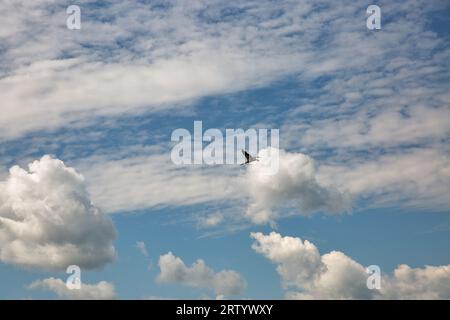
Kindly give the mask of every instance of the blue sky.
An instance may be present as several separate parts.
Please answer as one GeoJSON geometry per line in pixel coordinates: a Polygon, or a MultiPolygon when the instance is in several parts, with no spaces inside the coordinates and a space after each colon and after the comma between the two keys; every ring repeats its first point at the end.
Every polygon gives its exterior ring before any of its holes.
{"type": "Polygon", "coordinates": [[[445,1],[380,1],[382,30],[366,29],[366,9],[372,2],[260,1],[215,1],[209,2],[173,1],[98,2],[80,0],[82,30],[69,30],[65,27],[67,2],[45,0],[8,2],[0,5],[6,26],[0,33],[0,95],[3,110],[0,125],[0,299],[53,298],[117,298],[121,299],[168,298],[334,299],[369,298],[450,298],[450,200],[450,171],[449,18],[450,8],[445,1]],[[202,120],[204,128],[280,128],[281,163],[280,173],[268,182],[255,181],[248,191],[242,182],[258,176],[258,166],[175,166],[170,160],[172,132],[179,127],[192,131],[195,120],[202,120]],[[65,265],[81,264],[83,288],[78,295],[65,289],[65,265]],[[365,287],[365,266],[380,265],[383,279],[379,290],[371,291],[365,287]],[[138,250],[137,242],[144,242],[148,255],[138,250]]]}

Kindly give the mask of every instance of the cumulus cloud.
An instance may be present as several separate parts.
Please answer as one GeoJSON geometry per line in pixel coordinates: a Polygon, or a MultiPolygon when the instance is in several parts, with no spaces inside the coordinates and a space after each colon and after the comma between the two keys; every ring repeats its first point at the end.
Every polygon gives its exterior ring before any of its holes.
{"type": "Polygon", "coordinates": [[[425,266],[425,268],[412,268],[407,265],[403,264],[395,268],[393,277],[385,279],[382,284],[383,294],[382,298],[389,299],[450,299],[450,265],[444,266],[425,266]]]}
{"type": "Polygon", "coordinates": [[[450,266],[443,266],[419,268],[411,268],[406,265],[401,265],[395,269],[393,275],[383,276],[380,290],[370,290],[367,286],[367,279],[369,275],[363,266],[341,252],[335,251],[321,255],[314,244],[295,237],[284,237],[272,231],[268,236],[261,233],[251,233],[251,237],[256,240],[252,246],[255,251],[263,255],[277,265],[277,270],[287,291],[286,298],[291,299],[450,299],[450,266]]]}
{"type": "Polygon", "coordinates": [[[27,267],[37,267],[42,269],[59,270],[64,270],[70,265],[77,265],[83,269],[99,268],[115,259],[116,253],[113,244],[115,237],[115,230],[111,220],[92,204],[84,184],[84,178],[72,168],[68,167],[61,161],[44,155],[41,159],[30,163],[28,171],[17,166],[12,167],[6,180],[0,182],[0,261],[27,267]]]}
{"type": "MultiPolygon", "coordinates": [[[[328,254],[321,256],[315,245],[306,240],[302,241],[300,238],[288,237],[282,237],[279,233],[271,232],[268,236],[261,233],[252,233],[251,236],[257,241],[251,246],[255,251],[263,255],[273,262],[277,264],[277,271],[280,275],[286,289],[292,288],[301,289],[301,293],[295,293],[295,297],[314,299],[335,299],[368,298],[372,295],[370,291],[366,286],[367,275],[363,267],[342,253],[334,251],[328,254]]],[[[292,297],[294,293],[289,293],[288,296],[292,297]]]]}
{"type": "Polygon", "coordinates": [[[261,233],[251,233],[252,237],[258,241],[251,246],[255,251],[262,254],[272,261],[278,264],[277,269],[283,280],[286,287],[292,286],[299,286],[315,279],[319,273],[325,269],[319,253],[317,249],[313,244],[306,240],[303,243],[301,239],[292,237],[283,237],[277,233],[273,232],[266,236],[261,233]]]}
{"type": "Polygon", "coordinates": [[[294,209],[300,214],[308,214],[320,210],[327,212],[341,212],[349,209],[350,199],[348,194],[339,190],[332,186],[323,184],[317,180],[314,160],[305,154],[299,153],[292,153],[270,147],[262,150],[258,154],[260,161],[253,162],[248,167],[244,188],[248,191],[250,203],[245,214],[255,223],[264,223],[272,221],[279,215],[278,209],[289,208],[294,209]],[[274,162],[278,162],[278,170],[272,171],[274,162]]]}
{"type": "Polygon", "coordinates": [[[181,259],[170,252],[159,257],[159,261],[160,273],[157,277],[157,281],[161,283],[176,283],[195,288],[202,288],[212,290],[216,293],[217,296],[230,295],[238,295],[246,288],[246,282],[239,273],[233,270],[224,270],[216,272],[206,265],[204,261],[200,259],[193,263],[191,267],[187,267],[181,259]]]}
{"type": "Polygon", "coordinates": [[[38,280],[32,283],[27,287],[30,289],[38,289],[51,291],[55,293],[60,299],[79,300],[110,300],[116,298],[116,294],[114,284],[105,281],[101,281],[95,284],[81,284],[81,289],[68,289],[65,282],[60,279],[52,278],[46,278],[48,279],[38,280]]]}

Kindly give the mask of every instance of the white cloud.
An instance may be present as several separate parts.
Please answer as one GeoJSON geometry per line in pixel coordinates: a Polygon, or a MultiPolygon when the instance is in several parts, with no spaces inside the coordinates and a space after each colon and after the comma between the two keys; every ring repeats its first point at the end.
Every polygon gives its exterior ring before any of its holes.
{"type": "Polygon", "coordinates": [[[145,242],[141,241],[137,241],[136,243],[136,247],[140,252],[143,256],[148,257],[148,252],[146,247],[145,242]]]}
{"type": "Polygon", "coordinates": [[[198,225],[203,228],[207,228],[214,227],[220,224],[224,221],[224,215],[220,212],[214,212],[216,213],[209,214],[206,216],[202,216],[198,217],[198,225]]]}
{"type": "Polygon", "coordinates": [[[391,205],[401,202],[401,205],[423,208],[440,209],[450,208],[450,201],[448,195],[448,187],[450,183],[450,159],[447,148],[427,148],[415,149],[377,156],[370,159],[350,159],[344,164],[321,165],[319,175],[322,181],[333,182],[341,188],[349,190],[354,197],[370,198],[372,206],[391,205]]]}
{"type": "Polygon", "coordinates": [[[263,255],[277,265],[277,271],[280,275],[286,290],[286,298],[291,299],[450,299],[450,266],[443,266],[419,268],[411,268],[406,265],[401,265],[396,268],[392,276],[383,276],[380,290],[369,290],[366,283],[369,275],[363,266],[341,252],[333,251],[321,256],[314,244],[294,237],[284,237],[272,231],[268,236],[261,233],[251,233],[251,237],[256,240],[251,247],[257,252],[263,255]]]}
{"type": "MultiPolygon", "coordinates": [[[[261,233],[252,233],[251,236],[257,241],[251,246],[255,251],[263,255],[273,262],[277,264],[277,272],[281,275],[285,289],[293,288],[304,290],[300,293],[295,293],[296,296],[305,299],[345,299],[358,298],[363,299],[371,297],[371,291],[366,287],[366,282],[367,276],[363,267],[342,253],[334,251],[328,254],[321,256],[315,245],[306,240],[304,241],[298,238],[290,237],[282,237],[279,233],[271,232],[268,236],[261,233]]],[[[292,293],[288,293],[288,297],[292,297],[292,293]]]]}
{"type": "Polygon", "coordinates": [[[150,64],[116,64],[93,63],[77,60],[56,60],[40,61],[15,72],[15,74],[0,80],[1,97],[7,101],[4,107],[5,117],[0,118],[1,136],[6,137],[20,136],[28,131],[54,129],[65,125],[76,124],[81,121],[88,123],[94,116],[114,116],[132,112],[137,113],[148,111],[156,112],[180,107],[181,102],[185,103],[202,96],[234,91],[253,85],[253,81],[245,80],[253,70],[249,70],[250,57],[224,56],[223,52],[209,52],[186,58],[180,57],[174,60],[160,61],[150,64]],[[113,92],[122,92],[114,96],[113,92]],[[9,124],[14,123],[14,127],[9,124]]]}
{"type": "Polygon", "coordinates": [[[387,299],[450,299],[450,265],[444,266],[425,266],[425,268],[412,268],[407,265],[402,264],[394,270],[394,276],[387,279],[382,283],[383,293],[382,298],[387,299]]]}
{"type": "MultiPolygon", "coordinates": [[[[335,48],[327,48],[323,54],[326,58],[335,58],[339,62],[331,77],[318,87],[306,81],[302,82],[307,88],[302,89],[315,93],[308,97],[302,98],[296,110],[290,110],[281,129],[284,139],[281,145],[287,148],[301,148],[318,159],[325,159],[330,165],[320,167],[319,181],[332,182],[341,188],[349,190],[355,198],[370,199],[369,203],[375,206],[385,203],[389,205],[405,204],[440,210],[449,208],[450,204],[444,193],[448,185],[450,118],[448,81],[442,80],[447,78],[450,53],[444,40],[431,31],[424,15],[420,15],[419,2],[406,4],[388,2],[380,4],[384,13],[396,12],[394,23],[382,26],[390,31],[377,34],[365,34],[352,30],[341,30],[331,41],[335,48]],[[410,48],[420,40],[411,40],[416,37],[427,38],[416,51],[410,48]],[[343,59],[351,54],[355,59],[343,59]],[[360,64],[367,58],[367,63],[360,64]],[[402,12],[409,12],[403,16],[402,12]]],[[[425,9],[435,11],[436,2],[425,9]]]]}
{"type": "Polygon", "coordinates": [[[317,249],[313,244],[306,240],[303,243],[301,239],[292,237],[282,237],[279,233],[271,232],[267,237],[261,233],[251,233],[251,236],[257,241],[251,246],[255,251],[263,255],[273,262],[278,263],[277,270],[283,280],[285,287],[294,286],[302,286],[309,282],[313,282],[320,272],[326,269],[322,261],[319,253],[317,249]]]}
{"type": "Polygon", "coordinates": [[[222,170],[215,167],[191,166],[178,166],[172,163],[168,154],[160,154],[129,156],[122,159],[116,159],[108,155],[90,157],[77,162],[77,166],[87,179],[88,188],[96,204],[107,212],[129,211],[146,208],[189,205],[212,202],[213,201],[220,202],[241,197],[237,192],[235,185],[236,170],[229,170],[229,166],[222,170]]]}
{"type": "Polygon", "coordinates": [[[116,255],[113,243],[115,232],[112,221],[92,204],[84,185],[84,178],[72,168],[66,167],[62,161],[45,156],[29,165],[29,172],[17,166],[11,168],[7,180],[0,182],[0,240],[2,244],[0,248],[0,261],[27,267],[37,267],[43,269],[64,270],[70,265],[77,265],[84,269],[98,268],[114,260],[116,255]]]}
{"type": "Polygon", "coordinates": [[[54,292],[60,299],[79,300],[108,300],[115,299],[116,295],[115,288],[113,284],[105,281],[102,281],[96,284],[86,284],[82,283],[80,289],[68,289],[65,282],[60,279],[52,278],[46,278],[48,279],[38,280],[32,283],[27,287],[30,289],[35,289],[48,290],[54,292]]]}
{"type": "Polygon", "coordinates": [[[193,263],[191,267],[187,267],[181,259],[170,252],[160,257],[159,261],[160,273],[157,278],[157,281],[161,283],[177,283],[194,288],[202,288],[212,290],[216,293],[217,296],[228,295],[238,295],[245,289],[246,283],[240,274],[232,270],[223,270],[215,273],[211,268],[206,265],[204,261],[200,259],[193,263]]]}
{"type": "MultiPolygon", "coordinates": [[[[295,1],[282,1],[275,6],[272,1],[236,1],[216,2],[212,5],[206,2],[167,1],[163,7],[145,3],[110,1],[107,6],[97,6],[86,0],[78,3],[82,9],[82,31],[72,31],[65,29],[66,4],[54,0],[19,1],[3,1],[0,5],[0,14],[6,18],[5,25],[0,32],[2,46],[0,70],[5,71],[5,77],[0,79],[0,97],[3,102],[4,117],[0,119],[0,136],[5,139],[18,137],[29,131],[51,129],[88,122],[95,116],[112,116],[146,111],[155,112],[175,108],[204,96],[234,92],[267,84],[284,76],[298,73],[301,82],[342,72],[349,77],[378,74],[377,80],[387,78],[377,68],[391,62],[400,71],[390,75],[390,79],[399,80],[403,77],[409,81],[396,81],[410,86],[408,70],[415,72],[412,67],[417,66],[421,74],[445,70],[444,59],[410,60],[411,48],[427,52],[440,47],[440,40],[425,28],[424,12],[437,9],[440,4],[421,1],[408,4],[383,3],[383,12],[397,12],[396,19],[385,26],[390,31],[368,34],[364,28],[365,8],[356,5],[349,0],[343,3],[320,3],[311,0],[295,1]],[[417,19],[405,19],[403,13],[417,19]]],[[[363,96],[360,92],[368,82],[344,79],[337,96],[353,98],[363,96]]],[[[371,83],[371,93],[381,95],[394,91],[390,86],[376,86],[380,81],[371,83]]],[[[409,93],[418,93],[417,88],[410,88],[409,93]]],[[[326,105],[331,99],[321,99],[326,105]]]]}
{"type": "Polygon", "coordinates": [[[341,212],[349,209],[350,203],[349,195],[340,191],[331,185],[325,185],[318,182],[316,178],[316,170],[314,162],[309,156],[301,153],[292,153],[271,148],[268,148],[260,151],[259,155],[260,161],[253,162],[248,166],[248,170],[243,183],[243,187],[249,194],[250,203],[246,213],[251,220],[256,223],[266,223],[274,220],[280,214],[276,212],[276,208],[290,208],[295,210],[299,214],[307,214],[317,211],[322,210],[326,212],[341,212]],[[275,174],[268,174],[266,163],[271,162],[276,155],[278,155],[279,169],[275,174]]]}
{"type": "Polygon", "coordinates": [[[387,109],[383,108],[374,115],[372,110],[368,109],[362,109],[356,115],[354,114],[339,119],[329,119],[318,121],[308,127],[304,134],[300,136],[302,145],[320,145],[322,148],[326,146],[335,148],[340,147],[366,148],[369,147],[385,147],[394,146],[411,143],[417,143],[440,139],[450,134],[450,109],[447,107],[437,107],[435,108],[420,104],[416,105],[412,104],[409,108],[405,108],[400,105],[394,105],[387,109]]]}

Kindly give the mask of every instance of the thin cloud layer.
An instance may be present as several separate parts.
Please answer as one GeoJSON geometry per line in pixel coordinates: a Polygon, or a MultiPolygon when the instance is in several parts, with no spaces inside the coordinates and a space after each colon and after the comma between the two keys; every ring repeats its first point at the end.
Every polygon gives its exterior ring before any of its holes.
{"type": "Polygon", "coordinates": [[[206,265],[204,261],[200,259],[193,263],[191,267],[187,267],[181,259],[170,252],[159,257],[159,261],[160,273],[157,278],[157,281],[161,283],[176,283],[190,287],[208,289],[214,291],[217,296],[227,296],[240,294],[246,288],[246,282],[239,273],[233,270],[224,270],[216,272],[206,265]]]}
{"type": "Polygon", "coordinates": [[[75,289],[71,290],[67,288],[66,283],[60,279],[52,278],[46,278],[48,279],[38,280],[32,283],[28,287],[28,289],[39,290],[45,290],[50,291],[55,293],[59,299],[78,300],[109,300],[114,299],[117,297],[114,284],[105,281],[101,281],[95,284],[81,284],[81,289],[75,289]]]}
{"type": "Polygon", "coordinates": [[[430,208],[436,210],[445,210],[450,207],[450,200],[448,196],[448,191],[450,184],[450,157],[448,153],[448,147],[444,146],[440,148],[415,148],[411,150],[382,155],[367,159],[352,158],[341,164],[325,164],[320,167],[318,176],[325,182],[334,183],[341,188],[349,190],[354,197],[370,198],[372,207],[399,205],[420,208],[430,208]]]}
{"type": "MultiPolygon", "coordinates": [[[[100,156],[84,159],[76,165],[85,176],[89,191],[96,204],[107,212],[131,211],[146,208],[181,206],[213,202],[220,202],[241,197],[236,191],[235,184],[235,170],[218,170],[214,167],[186,166],[177,166],[172,163],[168,154],[159,154],[130,156],[114,160],[110,155],[100,156]]],[[[125,155],[128,150],[122,150],[125,155]]]]}
{"type": "Polygon", "coordinates": [[[0,182],[0,261],[26,267],[35,267],[47,270],[64,270],[70,265],[77,265],[83,269],[93,269],[101,267],[115,259],[116,253],[113,244],[115,237],[115,230],[111,220],[92,204],[84,184],[84,178],[72,168],[66,167],[62,161],[46,156],[30,164],[28,171],[16,166],[12,167],[6,180],[0,182]]]}
{"type": "Polygon", "coordinates": [[[450,266],[427,266],[423,268],[411,268],[406,265],[400,265],[394,271],[393,275],[383,276],[380,290],[370,290],[367,286],[367,279],[369,275],[363,266],[340,251],[334,251],[321,255],[314,244],[295,237],[284,237],[275,232],[265,235],[259,232],[250,234],[255,241],[252,246],[253,250],[261,254],[277,265],[277,270],[287,291],[286,298],[291,299],[450,299],[450,266]]]}

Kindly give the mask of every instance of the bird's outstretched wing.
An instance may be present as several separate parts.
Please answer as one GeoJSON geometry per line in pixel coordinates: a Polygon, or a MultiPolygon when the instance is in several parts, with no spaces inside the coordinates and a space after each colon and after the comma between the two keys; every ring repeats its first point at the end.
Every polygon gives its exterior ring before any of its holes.
{"type": "Polygon", "coordinates": [[[242,152],[246,159],[246,162],[249,162],[251,158],[250,154],[244,150],[242,150],[242,152]]]}

